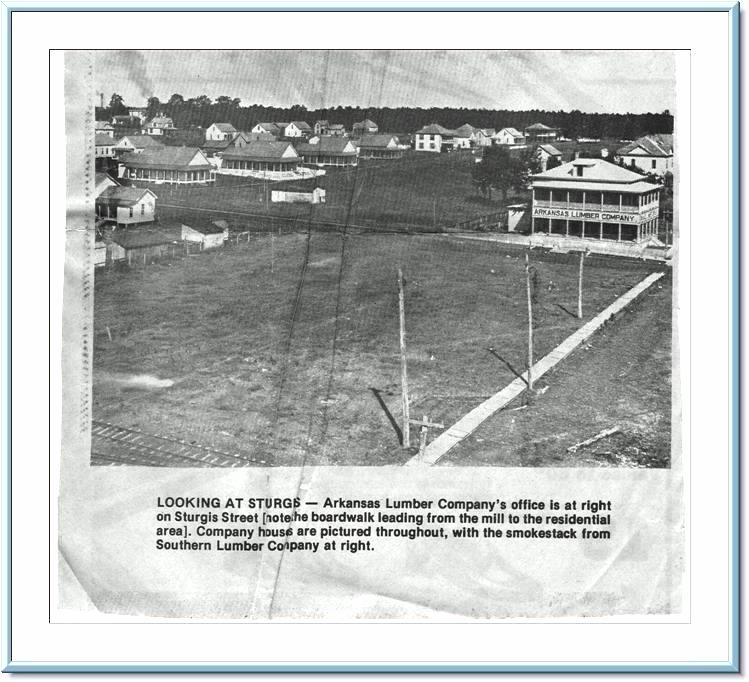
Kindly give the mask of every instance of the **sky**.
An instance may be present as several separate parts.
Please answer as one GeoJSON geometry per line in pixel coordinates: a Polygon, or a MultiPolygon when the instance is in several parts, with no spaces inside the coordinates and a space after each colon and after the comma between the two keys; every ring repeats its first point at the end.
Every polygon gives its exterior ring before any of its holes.
{"type": "Polygon", "coordinates": [[[215,98],[222,94],[242,99],[242,105],[256,104],[283,107],[299,104],[311,109],[350,105],[366,107],[454,107],[523,110],[580,110],[585,112],[632,113],[675,111],[675,69],[672,51],[598,51],[584,50],[548,51],[470,51],[349,50],[185,51],[96,51],[94,74],[97,93],[103,91],[106,105],[113,91],[121,94],[128,105],[142,105],[151,94],[166,102],[173,93],[180,93],[185,99],[203,94],[215,98]]]}

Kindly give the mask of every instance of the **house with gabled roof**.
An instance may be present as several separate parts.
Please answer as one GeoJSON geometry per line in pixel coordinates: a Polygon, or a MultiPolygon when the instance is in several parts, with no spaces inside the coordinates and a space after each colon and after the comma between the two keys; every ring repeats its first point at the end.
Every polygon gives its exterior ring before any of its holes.
{"type": "Polygon", "coordinates": [[[433,123],[422,128],[415,133],[415,150],[437,153],[451,150],[453,146],[454,131],[445,128],[439,124],[433,123]]]}
{"type": "Polygon", "coordinates": [[[336,136],[320,136],[315,143],[309,142],[296,144],[297,152],[301,155],[303,162],[307,164],[320,166],[352,167],[357,165],[358,159],[358,149],[350,139],[336,136]]]}
{"type": "MultiPolygon", "coordinates": [[[[179,229],[182,240],[200,244],[202,250],[221,247],[224,245],[229,236],[228,228],[224,225],[219,225],[212,220],[205,218],[196,218],[191,216],[189,217],[181,217],[175,220],[170,220],[166,225],[173,226],[179,229]]],[[[159,224],[164,228],[165,224],[163,221],[159,224]]]]}
{"type": "Polygon", "coordinates": [[[617,157],[621,159],[624,165],[634,168],[638,168],[644,172],[662,175],[668,172],[673,172],[674,167],[673,148],[673,134],[654,134],[641,137],[618,150],[617,157]]]}
{"type": "Polygon", "coordinates": [[[354,136],[359,136],[365,134],[375,134],[379,132],[379,128],[377,124],[370,119],[366,118],[363,121],[357,122],[353,124],[352,128],[354,136]]]}
{"type": "Polygon", "coordinates": [[[319,136],[320,135],[324,135],[328,134],[329,122],[330,121],[322,119],[324,120],[318,120],[314,123],[313,128],[314,134],[319,136]]]}
{"type": "Polygon", "coordinates": [[[135,230],[116,230],[111,235],[109,257],[112,262],[118,262],[125,261],[130,265],[134,263],[149,262],[167,255],[174,249],[176,243],[174,239],[161,231],[149,229],[135,230]]]}
{"type": "Polygon", "coordinates": [[[453,146],[456,150],[457,148],[466,149],[475,146],[476,134],[476,129],[469,124],[466,123],[453,131],[453,146]]]}
{"type": "Polygon", "coordinates": [[[493,144],[493,137],[496,133],[495,128],[477,128],[475,134],[475,146],[479,147],[490,146],[493,144]]]}
{"type": "Polygon", "coordinates": [[[205,137],[206,141],[223,141],[228,140],[238,133],[237,129],[230,123],[220,122],[222,123],[212,123],[205,131],[205,137]]]}
{"type": "Polygon", "coordinates": [[[106,188],[119,186],[119,183],[111,177],[108,173],[100,172],[95,172],[95,195],[98,197],[106,188]]]}
{"type": "Polygon", "coordinates": [[[552,128],[544,124],[539,122],[526,127],[524,130],[525,137],[527,143],[538,142],[547,142],[558,138],[558,129],[552,128]]]}
{"type": "Polygon", "coordinates": [[[291,179],[297,176],[302,160],[294,146],[289,141],[279,141],[251,140],[245,146],[240,148],[228,149],[221,154],[221,165],[217,172],[220,174],[262,178],[273,180],[291,179]]]}
{"type": "Polygon", "coordinates": [[[162,142],[146,135],[126,135],[117,140],[113,148],[115,154],[134,153],[140,153],[147,149],[156,149],[164,147],[162,142]]]}
{"type": "Polygon", "coordinates": [[[395,135],[381,133],[379,134],[366,134],[361,136],[358,141],[359,153],[359,158],[364,159],[390,159],[401,158],[405,153],[407,146],[401,145],[395,135]]]}
{"type": "Polygon", "coordinates": [[[143,125],[143,132],[147,135],[154,135],[159,136],[175,129],[172,118],[160,115],[153,118],[149,121],[146,121],[143,125]]]}
{"type": "Polygon", "coordinates": [[[155,217],[157,195],[149,189],[118,185],[106,187],[97,197],[95,201],[96,216],[112,223],[125,226],[153,222],[155,217]]]}
{"type": "Polygon", "coordinates": [[[505,127],[496,132],[493,136],[494,144],[503,145],[524,145],[526,140],[524,135],[514,127],[505,127]]]}
{"type": "Polygon", "coordinates": [[[291,121],[284,129],[283,136],[290,138],[307,138],[311,136],[313,132],[312,128],[304,121],[291,121]]]}
{"type": "Polygon", "coordinates": [[[556,165],[560,164],[562,161],[562,152],[550,144],[539,144],[534,152],[542,170],[542,171],[546,171],[549,165],[550,160],[553,160],[556,165]]]}
{"type": "Polygon", "coordinates": [[[97,133],[95,136],[95,158],[111,158],[115,156],[114,148],[116,143],[113,137],[106,134],[97,133]]]}
{"type": "Polygon", "coordinates": [[[113,138],[115,129],[113,125],[108,121],[104,121],[96,120],[95,123],[95,134],[104,134],[109,136],[113,138]]]}
{"type": "Polygon", "coordinates": [[[260,122],[253,127],[251,131],[253,133],[263,133],[270,134],[277,138],[283,134],[283,129],[279,128],[278,124],[271,122],[260,122]]]}
{"type": "Polygon", "coordinates": [[[142,182],[161,184],[202,184],[215,182],[215,168],[200,149],[193,147],[172,147],[164,146],[160,148],[146,149],[139,153],[132,153],[124,155],[120,160],[120,177],[126,179],[131,183],[142,182]]]}

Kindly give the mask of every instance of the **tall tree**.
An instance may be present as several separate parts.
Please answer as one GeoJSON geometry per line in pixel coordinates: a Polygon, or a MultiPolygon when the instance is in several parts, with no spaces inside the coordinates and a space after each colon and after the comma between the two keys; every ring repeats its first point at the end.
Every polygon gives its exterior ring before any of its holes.
{"type": "Polygon", "coordinates": [[[127,109],[125,105],[123,97],[117,93],[113,93],[110,99],[109,104],[109,108],[111,116],[119,115],[123,115],[127,114],[127,109]]]}

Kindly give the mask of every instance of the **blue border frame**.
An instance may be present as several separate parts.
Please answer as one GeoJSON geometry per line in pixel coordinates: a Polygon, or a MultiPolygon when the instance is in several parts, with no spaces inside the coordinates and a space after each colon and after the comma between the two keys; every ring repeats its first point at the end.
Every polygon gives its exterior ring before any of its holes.
{"type": "Polygon", "coordinates": [[[6,380],[2,396],[5,402],[0,421],[4,437],[1,444],[4,503],[2,557],[2,621],[4,632],[0,664],[5,673],[160,672],[353,673],[371,673],[556,672],[571,673],[628,672],[632,673],[653,672],[685,673],[740,672],[741,655],[740,640],[740,448],[741,444],[740,421],[740,150],[740,5],[738,0],[718,0],[714,2],[685,2],[681,5],[656,3],[639,0],[610,2],[596,7],[584,4],[550,4],[548,0],[533,0],[522,4],[493,0],[456,4],[455,0],[429,0],[429,4],[404,4],[395,0],[373,0],[350,6],[332,5],[246,5],[222,3],[202,5],[196,0],[188,6],[156,5],[146,0],[132,0],[128,2],[108,2],[105,7],[69,2],[52,5],[41,2],[3,2],[2,34],[5,39],[5,68],[2,74],[2,97],[6,115],[1,138],[5,156],[2,198],[6,209],[2,217],[4,278],[5,294],[3,302],[2,368],[6,380]],[[12,118],[10,104],[11,79],[12,15],[16,12],[113,12],[167,12],[252,12],[263,11],[286,12],[472,12],[476,11],[571,12],[728,12],[732,39],[731,72],[731,131],[733,146],[731,157],[732,278],[733,282],[731,353],[732,367],[732,472],[731,501],[733,510],[731,544],[732,560],[731,658],[724,664],[504,664],[493,665],[447,664],[443,665],[401,664],[362,665],[358,664],[302,664],[204,663],[71,663],[63,662],[33,663],[12,661],[11,544],[11,476],[12,468],[10,423],[11,405],[11,346],[10,333],[11,307],[11,140],[12,118]]]}

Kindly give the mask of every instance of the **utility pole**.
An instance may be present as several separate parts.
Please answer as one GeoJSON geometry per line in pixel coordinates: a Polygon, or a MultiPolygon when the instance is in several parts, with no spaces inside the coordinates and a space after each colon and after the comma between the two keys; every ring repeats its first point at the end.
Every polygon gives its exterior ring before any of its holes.
{"type": "Polygon", "coordinates": [[[403,434],[403,448],[410,448],[410,432],[409,407],[406,350],[405,323],[404,289],[402,269],[398,268],[398,275],[399,299],[399,331],[401,366],[401,375],[402,391],[401,400],[402,404],[403,434]]]}
{"type": "Polygon", "coordinates": [[[529,258],[529,254],[526,250],[525,259],[526,282],[528,317],[528,376],[527,383],[529,392],[533,390],[532,366],[533,364],[533,322],[532,305],[531,282],[529,258]]]}
{"type": "Polygon", "coordinates": [[[587,255],[587,251],[581,251],[580,255],[579,266],[578,289],[578,300],[577,315],[578,319],[582,319],[583,315],[582,308],[582,293],[583,273],[583,269],[584,259],[587,255]]]}

